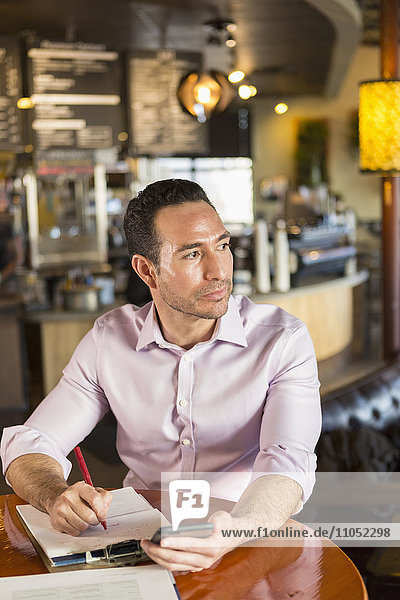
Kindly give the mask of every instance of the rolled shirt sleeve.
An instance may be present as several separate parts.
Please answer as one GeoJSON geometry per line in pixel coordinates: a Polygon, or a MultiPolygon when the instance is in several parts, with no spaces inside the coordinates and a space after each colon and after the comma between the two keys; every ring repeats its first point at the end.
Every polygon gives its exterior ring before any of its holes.
{"type": "MultiPolygon", "coordinates": [[[[68,478],[72,466],[70,462],[63,454],[54,442],[42,433],[29,426],[23,425],[6,428],[4,431],[1,442],[1,454],[4,476],[12,461],[22,455],[29,454],[44,454],[53,458],[62,466],[65,480],[68,478]]],[[[6,479],[8,484],[10,482],[6,479]]]]}
{"type": "Polygon", "coordinates": [[[87,436],[108,410],[108,402],[97,380],[97,343],[98,329],[95,324],[94,328],[85,336],[77,347],[71,360],[64,370],[62,378],[56,386],[37,408],[24,425],[4,429],[1,445],[1,455],[4,474],[12,461],[23,454],[41,453],[52,457],[60,463],[66,479],[71,469],[71,464],[66,457],[77,444],[87,436]]]}
{"type": "Polygon", "coordinates": [[[273,378],[270,382],[260,432],[260,450],[256,457],[253,470],[252,481],[265,474],[282,474],[298,482],[303,491],[303,503],[307,500],[311,494],[315,481],[316,457],[314,450],[321,428],[321,410],[317,366],[314,348],[306,326],[302,322],[293,329],[288,329],[280,339],[281,347],[273,378]]]}

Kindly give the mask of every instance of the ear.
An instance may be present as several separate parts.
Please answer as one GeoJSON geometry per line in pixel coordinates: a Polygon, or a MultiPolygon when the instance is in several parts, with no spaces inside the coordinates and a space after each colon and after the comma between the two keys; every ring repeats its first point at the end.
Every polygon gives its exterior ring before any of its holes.
{"type": "Polygon", "coordinates": [[[131,264],[134,270],[138,275],[146,284],[150,289],[157,289],[156,271],[154,266],[152,262],[148,259],[141,255],[137,254],[132,257],[131,264]]]}

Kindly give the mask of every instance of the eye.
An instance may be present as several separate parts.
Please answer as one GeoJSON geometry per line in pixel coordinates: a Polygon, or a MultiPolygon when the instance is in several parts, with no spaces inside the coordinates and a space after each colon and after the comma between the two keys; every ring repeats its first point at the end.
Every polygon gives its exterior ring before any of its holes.
{"type": "Polygon", "coordinates": [[[229,242],[225,242],[219,246],[219,249],[223,250],[222,251],[230,249],[231,245],[229,242]]]}
{"type": "Polygon", "coordinates": [[[196,257],[200,254],[199,253],[198,251],[194,251],[190,253],[186,255],[185,254],[185,258],[191,259],[198,258],[196,257]]]}

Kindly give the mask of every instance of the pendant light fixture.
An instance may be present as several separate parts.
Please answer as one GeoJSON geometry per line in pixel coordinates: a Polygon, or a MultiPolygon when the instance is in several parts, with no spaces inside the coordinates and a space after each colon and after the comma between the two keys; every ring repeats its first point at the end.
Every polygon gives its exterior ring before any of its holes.
{"type": "Polygon", "coordinates": [[[215,113],[224,111],[236,95],[236,91],[223,71],[230,71],[231,51],[226,42],[232,38],[232,32],[236,29],[236,25],[231,21],[227,20],[217,20],[203,24],[209,33],[207,44],[203,54],[203,70],[193,71],[185,75],[180,81],[177,92],[178,99],[183,109],[203,124],[215,113]]]}
{"type": "Polygon", "coordinates": [[[224,74],[220,72],[211,70],[207,72],[199,71],[190,73],[184,76],[179,85],[177,93],[181,106],[201,123],[206,122],[211,117],[214,112],[220,112],[224,111],[233,99],[235,95],[235,91],[224,74]]]}

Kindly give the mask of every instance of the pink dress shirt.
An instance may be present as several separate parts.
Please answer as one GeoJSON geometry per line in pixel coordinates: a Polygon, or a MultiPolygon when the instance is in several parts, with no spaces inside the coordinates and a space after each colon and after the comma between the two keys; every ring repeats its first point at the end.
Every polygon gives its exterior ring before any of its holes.
{"type": "Polygon", "coordinates": [[[24,425],[4,429],[1,450],[4,472],[12,460],[23,454],[42,453],[53,457],[61,464],[67,479],[72,465],[66,457],[89,433],[109,409],[113,412],[118,424],[116,445],[120,457],[130,470],[123,484],[146,489],[160,488],[160,472],[234,472],[240,476],[233,489],[220,495],[237,500],[251,479],[266,473],[282,473],[296,480],[303,489],[303,501],[307,499],[312,491],[316,461],[313,451],[320,432],[321,416],[315,353],[308,331],[302,322],[274,305],[252,303],[246,296],[231,296],[227,313],[219,320],[211,339],[186,350],[165,340],[154,316],[153,302],[139,308],[127,304],[102,315],[78,346],[59,383],[43,401],[24,425]]]}

